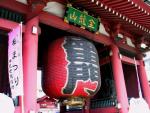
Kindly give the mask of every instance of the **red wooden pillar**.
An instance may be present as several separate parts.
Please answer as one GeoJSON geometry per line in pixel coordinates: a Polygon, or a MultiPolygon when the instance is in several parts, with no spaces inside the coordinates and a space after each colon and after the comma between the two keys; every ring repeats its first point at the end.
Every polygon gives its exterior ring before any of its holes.
{"type": "Polygon", "coordinates": [[[117,46],[115,45],[111,45],[112,56],[111,57],[112,66],[114,79],[116,89],[117,97],[118,102],[120,107],[121,107],[120,111],[122,112],[120,113],[128,113],[128,106],[129,108],[128,101],[127,93],[126,89],[124,76],[122,67],[122,63],[119,57],[119,50],[117,46]]]}
{"type": "Polygon", "coordinates": [[[23,39],[23,65],[24,81],[24,105],[25,113],[30,113],[30,111],[35,111],[35,113],[36,113],[37,104],[36,100],[37,96],[36,92],[37,86],[37,64],[38,48],[38,33],[36,34],[32,34],[32,30],[33,26],[38,27],[39,22],[39,18],[37,17],[35,17],[27,22],[26,25],[25,31],[23,39]]]}
{"type": "Polygon", "coordinates": [[[87,99],[85,105],[86,105],[85,112],[86,113],[90,113],[90,99],[87,99]]]}
{"type": "Polygon", "coordinates": [[[64,105],[60,105],[60,113],[65,113],[66,111],[66,106],[64,105]]]}
{"type": "Polygon", "coordinates": [[[90,99],[87,99],[85,102],[85,104],[82,110],[82,113],[90,113],[90,99]]]}
{"type": "Polygon", "coordinates": [[[149,86],[147,77],[146,72],[144,65],[144,64],[143,60],[140,60],[140,65],[138,67],[139,73],[139,77],[141,85],[143,95],[145,99],[149,105],[150,108],[150,86],[149,86]]]}

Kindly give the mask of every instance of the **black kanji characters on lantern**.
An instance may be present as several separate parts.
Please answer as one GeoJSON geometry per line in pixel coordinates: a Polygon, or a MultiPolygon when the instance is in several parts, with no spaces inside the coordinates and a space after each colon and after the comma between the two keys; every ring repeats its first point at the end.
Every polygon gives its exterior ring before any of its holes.
{"type": "MultiPolygon", "coordinates": [[[[90,82],[95,82],[95,80],[98,84],[100,79],[99,73],[100,74],[99,66],[97,53],[95,48],[93,44],[84,39],[72,38],[66,38],[63,46],[67,54],[68,66],[68,80],[66,85],[63,90],[63,93],[66,94],[72,94],[75,89],[76,85],[79,80],[84,82],[90,80],[92,81],[90,82]]],[[[95,92],[91,92],[89,93],[93,93],[95,92]]]]}

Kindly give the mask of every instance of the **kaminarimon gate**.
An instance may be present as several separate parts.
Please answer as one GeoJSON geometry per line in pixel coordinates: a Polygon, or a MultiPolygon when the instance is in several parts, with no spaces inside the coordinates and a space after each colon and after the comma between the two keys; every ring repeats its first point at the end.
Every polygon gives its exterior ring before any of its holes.
{"type": "MultiPolygon", "coordinates": [[[[150,49],[150,0],[0,0],[0,92],[10,97],[14,100],[15,109],[15,113],[56,113],[56,111],[51,111],[55,108],[59,108],[57,112],[64,113],[132,113],[138,109],[138,113],[150,113],[148,112],[144,112],[146,105],[149,111],[150,105],[150,88],[148,82],[143,59],[145,55],[150,49]],[[21,24],[22,44],[19,48],[22,52],[22,61],[21,65],[23,72],[23,80],[21,81],[23,86],[23,95],[13,97],[12,88],[16,89],[12,85],[13,81],[13,77],[20,76],[20,74],[16,75],[15,71],[21,68],[16,65],[9,65],[17,56],[17,50],[10,53],[10,49],[14,49],[9,42],[11,38],[10,33],[21,24]],[[45,94],[45,96],[38,98],[37,95],[37,84],[41,84],[42,90],[45,94]],[[41,74],[40,82],[36,80],[38,79],[37,70],[40,70],[41,74]],[[9,54],[13,55],[11,61],[9,58],[9,54]]],[[[19,80],[17,77],[14,81],[16,85],[19,80]]],[[[13,40],[13,46],[18,42],[13,40]]],[[[18,60],[14,62],[20,62],[18,60]]]]}

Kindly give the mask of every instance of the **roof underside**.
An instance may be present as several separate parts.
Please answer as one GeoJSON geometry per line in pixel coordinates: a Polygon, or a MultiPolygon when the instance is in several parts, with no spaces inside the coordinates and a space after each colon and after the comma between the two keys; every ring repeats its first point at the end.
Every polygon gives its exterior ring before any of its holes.
{"type": "MultiPolygon", "coordinates": [[[[94,16],[99,16],[102,20],[106,21],[110,26],[115,26],[119,25],[121,30],[122,30],[132,35],[134,39],[133,39],[136,44],[145,43],[146,43],[149,48],[146,49],[150,49],[150,6],[145,3],[144,4],[144,0],[49,0],[39,0],[44,2],[46,2],[45,3],[53,1],[64,3],[66,3],[69,1],[74,6],[79,7],[88,11],[89,13],[94,14],[96,15],[94,16]]],[[[23,3],[33,4],[31,3],[36,1],[38,0],[16,0],[23,3]]]]}
{"type": "MultiPolygon", "coordinates": [[[[132,35],[134,39],[134,43],[137,45],[140,45],[141,43],[145,43],[147,46],[146,51],[149,51],[150,47],[150,7],[148,4],[144,3],[144,0],[143,1],[141,0],[76,0],[72,1],[73,5],[77,7],[82,7],[88,11],[98,16],[109,23],[110,26],[120,25],[120,29],[132,35]]],[[[140,48],[139,46],[137,47],[140,48]]]]}
{"type": "Polygon", "coordinates": [[[111,24],[111,23],[116,24],[121,24],[122,29],[126,30],[127,31],[132,34],[136,34],[140,36],[141,36],[144,34],[150,33],[150,8],[143,2],[139,0],[102,0],[97,1],[91,0],[76,0],[72,3],[77,6],[81,6],[88,10],[89,11],[96,13],[94,14],[101,16],[99,17],[104,19],[111,24]],[[139,1],[140,2],[135,2],[135,1],[139,1]]]}
{"type": "MultiPolygon", "coordinates": [[[[121,24],[121,28],[127,31],[132,34],[139,36],[143,36],[145,34],[150,34],[150,7],[141,0],[50,0],[59,2],[60,1],[62,2],[69,1],[75,5],[75,6],[84,8],[88,11],[91,12],[96,15],[105,20],[111,24],[121,24]]],[[[31,3],[37,0],[15,0],[24,3],[31,3]]],[[[42,1],[49,2],[49,0],[40,0],[42,1]]]]}

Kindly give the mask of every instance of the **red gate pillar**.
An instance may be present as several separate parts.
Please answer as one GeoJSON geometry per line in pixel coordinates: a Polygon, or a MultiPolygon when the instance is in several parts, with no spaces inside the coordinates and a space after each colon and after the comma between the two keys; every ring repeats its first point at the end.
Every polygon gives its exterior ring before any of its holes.
{"type": "Polygon", "coordinates": [[[128,101],[127,93],[126,89],[124,76],[122,67],[122,63],[119,57],[119,50],[117,46],[115,45],[111,45],[111,49],[112,53],[111,60],[113,72],[114,79],[116,90],[117,95],[118,105],[119,106],[121,107],[120,111],[122,112],[120,113],[128,113],[128,106],[129,108],[128,101]]]}
{"type": "Polygon", "coordinates": [[[149,105],[150,108],[150,86],[149,86],[147,77],[146,72],[144,65],[144,64],[143,60],[140,60],[140,65],[138,67],[139,73],[139,77],[141,85],[143,95],[145,99],[149,105]]]}
{"type": "Polygon", "coordinates": [[[82,109],[82,113],[91,113],[90,110],[90,98],[89,98],[85,100],[85,104],[82,109]]]}
{"type": "Polygon", "coordinates": [[[36,17],[27,22],[26,25],[25,31],[23,39],[23,65],[24,81],[24,105],[25,113],[30,113],[30,111],[35,111],[35,113],[36,113],[37,104],[36,100],[37,96],[36,92],[37,86],[37,64],[38,48],[38,33],[36,34],[32,34],[33,26],[38,27],[39,19],[40,18],[36,17]]]}

